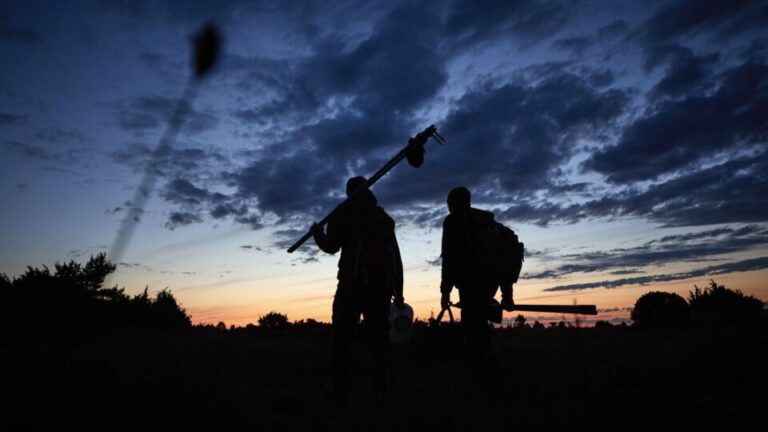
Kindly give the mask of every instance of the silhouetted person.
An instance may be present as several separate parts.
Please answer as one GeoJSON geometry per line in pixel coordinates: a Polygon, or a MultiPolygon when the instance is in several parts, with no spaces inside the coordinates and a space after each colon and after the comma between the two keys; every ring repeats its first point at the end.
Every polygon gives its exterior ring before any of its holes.
{"type": "MultiPolygon", "coordinates": [[[[443,309],[450,307],[450,294],[454,287],[458,288],[461,307],[461,322],[471,363],[473,379],[486,379],[496,365],[495,356],[491,344],[488,323],[489,306],[499,285],[488,271],[481,271],[482,266],[478,261],[479,257],[475,253],[475,245],[476,233],[495,222],[493,213],[487,211],[471,208],[471,193],[466,187],[456,187],[448,193],[447,202],[449,214],[443,222],[442,245],[442,260],[441,305],[443,309]]],[[[503,304],[508,307],[512,302],[511,284],[502,287],[503,304]]]]}
{"type": "MultiPolygon", "coordinates": [[[[350,348],[356,325],[362,313],[363,317],[362,328],[370,357],[375,390],[384,394],[388,386],[387,356],[390,298],[401,308],[403,304],[403,276],[402,263],[396,238],[394,221],[377,203],[377,199],[370,190],[366,190],[346,202],[329,220],[326,233],[318,224],[313,225],[312,232],[315,242],[322,251],[333,254],[342,249],[338,265],[338,283],[333,304],[332,322],[334,339],[332,360],[334,372],[331,397],[344,402],[348,397],[350,381],[350,348]]],[[[348,197],[367,180],[363,177],[355,177],[347,180],[346,191],[348,197]]]]}

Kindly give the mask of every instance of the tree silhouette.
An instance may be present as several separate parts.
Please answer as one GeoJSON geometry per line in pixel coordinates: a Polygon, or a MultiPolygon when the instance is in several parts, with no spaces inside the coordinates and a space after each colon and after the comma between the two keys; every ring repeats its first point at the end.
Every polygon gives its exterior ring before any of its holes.
{"type": "Polygon", "coordinates": [[[644,294],[636,301],[634,308],[631,314],[631,318],[638,326],[646,328],[666,328],[682,326],[690,322],[690,308],[687,302],[680,296],[674,293],[657,291],[644,294]]]}
{"type": "Polygon", "coordinates": [[[106,253],[91,256],[85,266],[73,261],[66,263],[55,263],[53,272],[45,265],[40,268],[28,267],[22,275],[11,280],[4,274],[0,275],[0,287],[4,301],[9,306],[4,314],[0,315],[0,327],[10,334],[10,339],[27,343],[34,343],[39,340],[57,341],[61,342],[86,339],[97,334],[128,328],[139,329],[176,329],[189,328],[192,322],[168,290],[161,291],[153,298],[149,296],[147,288],[142,293],[131,298],[120,287],[106,288],[102,286],[106,277],[117,268],[106,259],[106,253]],[[23,330],[11,332],[11,327],[19,329],[19,322],[23,330]]]}
{"type": "Polygon", "coordinates": [[[689,301],[694,319],[698,322],[718,322],[730,325],[753,327],[758,324],[762,312],[763,302],[752,296],[746,296],[739,290],[731,290],[722,285],[718,285],[714,280],[710,280],[710,285],[702,289],[694,285],[695,290],[689,293],[689,301]]]}
{"type": "Polygon", "coordinates": [[[191,326],[191,321],[184,309],[180,307],[170,291],[166,288],[157,293],[154,300],[151,305],[154,324],[158,327],[170,329],[183,329],[191,326]]]}
{"type": "Polygon", "coordinates": [[[514,322],[514,327],[517,328],[522,328],[526,326],[526,318],[521,314],[519,314],[516,318],[514,322]]]}
{"type": "Polygon", "coordinates": [[[598,320],[595,324],[595,328],[610,328],[614,326],[608,321],[602,320],[598,320]]]}
{"type": "Polygon", "coordinates": [[[259,326],[266,329],[274,329],[274,330],[287,328],[289,324],[287,315],[281,314],[277,312],[273,311],[259,317],[258,322],[259,326]]]}

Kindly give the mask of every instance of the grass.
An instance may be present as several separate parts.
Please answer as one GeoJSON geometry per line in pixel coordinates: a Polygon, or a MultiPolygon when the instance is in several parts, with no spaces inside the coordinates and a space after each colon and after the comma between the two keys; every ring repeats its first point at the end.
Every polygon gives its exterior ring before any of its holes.
{"type": "MultiPolygon", "coordinates": [[[[12,346],[3,357],[3,387],[10,396],[8,423],[17,422],[24,429],[39,429],[53,419],[58,426],[118,429],[333,431],[518,430],[688,430],[699,427],[744,430],[753,421],[760,422],[766,402],[766,330],[689,329],[663,333],[643,333],[631,328],[496,329],[493,337],[500,366],[491,393],[477,386],[467,377],[458,327],[417,328],[412,345],[392,347],[392,385],[389,399],[383,403],[372,396],[362,366],[355,372],[354,396],[348,406],[337,406],[325,400],[322,391],[329,378],[331,336],[328,326],[311,329],[289,329],[283,332],[225,331],[198,327],[183,333],[125,333],[103,336],[86,343],[12,346]],[[21,416],[22,409],[36,411],[37,415],[21,416]]],[[[357,364],[364,363],[361,346],[355,350],[357,364]]]]}

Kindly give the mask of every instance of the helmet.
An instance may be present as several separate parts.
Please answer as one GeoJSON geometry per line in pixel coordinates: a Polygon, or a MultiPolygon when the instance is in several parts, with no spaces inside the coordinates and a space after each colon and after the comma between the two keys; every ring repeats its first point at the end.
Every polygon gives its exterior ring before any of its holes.
{"type": "Polygon", "coordinates": [[[389,317],[390,325],[390,329],[389,333],[390,339],[390,343],[395,344],[405,344],[409,343],[413,332],[413,318],[414,314],[411,306],[407,304],[403,305],[402,309],[399,309],[395,304],[391,304],[389,317]]]}

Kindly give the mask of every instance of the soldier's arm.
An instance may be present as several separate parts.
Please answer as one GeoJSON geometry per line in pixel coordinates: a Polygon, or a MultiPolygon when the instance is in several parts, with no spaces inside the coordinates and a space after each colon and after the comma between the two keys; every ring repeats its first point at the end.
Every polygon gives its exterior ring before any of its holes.
{"type": "Polygon", "coordinates": [[[450,294],[454,286],[455,281],[453,276],[454,268],[453,258],[450,249],[450,233],[451,225],[449,219],[445,218],[443,225],[441,251],[442,264],[441,269],[441,283],[440,287],[441,295],[441,302],[443,307],[446,307],[448,302],[450,301],[450,294]]]}
{"type": "Polygon", "coordinates": [[[513,284],[510,282],[505,282],[501,284],[502,299],[501,304],[505,310],[510,311],[514,310],[513,289],[513,284]]]}
{"type": "Polygon", "coordinates": [[[394,301],[397,306],[400,307],[404,304],[403,287],[404,283],[402,259],[400,254],[399,247],[393,226],[392,237],[392,246],[394,257],[394,262],[395,266],[394,273],[394,301]]]}
{"type": "Polygon", "coordinates": [[[338,225],[334,219],[328,222],[327,233],[323,230],[323,227],[317,224],[313,224],[311,230],[314,239],[319,248],[323,251],[330,254],[334,254],[339,250],[341,245],[338,225]]]}

